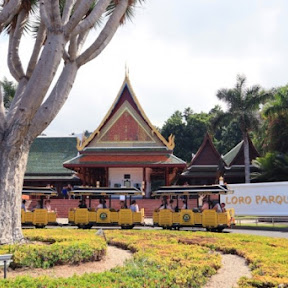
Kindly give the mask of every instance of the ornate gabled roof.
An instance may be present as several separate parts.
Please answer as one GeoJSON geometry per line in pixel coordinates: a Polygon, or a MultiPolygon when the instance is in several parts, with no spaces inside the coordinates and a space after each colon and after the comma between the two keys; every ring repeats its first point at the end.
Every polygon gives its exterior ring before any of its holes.
{"type": "Polygon", "coordinates": [[[64,162],[76,156],[78,152],[76,147],[77,141],[77,137],[37,137],[32,144],[30,150],[25,174],[25,178],[39,177],[40,174],[43,179],[44,175],[53,175],[54,179],[58,174],[62,179],[64,175],[68,176],[73,174],[70,170],[63,167],[63,162],[64,162]]]}
{"type": "Polygon", "coordinates": [[[188,166],[188,170],[191,166],[200,165],[218,166],[221,159],[221,155],[219,153],[216,149],[211,139],[210,135],[207,132],[202,143],[196,154],[192,159],[189,165],[188,166]]]}
{"type": "MultiPolygon", "coordinates": [[[[226,162],[228,166],[237,165],[244,165],[245,161],[244,160],[244,142],[243,140],[240,142],[233,148],[227,153],[223,156],[224,161],[226,162]]],[[[249,148],[250,164],[251,164],[253,159],[260,156],[260,155],[253,144],[250,138],[248,136],[249,148]]]]}
{"type": "Polygon", "coordinates": [[[168,143],[165,139],[151,123],[142,108],[131,86],[128,75],[125,75],[125,78],[118,94],[111,107],[97,129],[85,140],[80,144],[78,142],[78,149],[79,151],[94,147],[159,147],[163,146],[173,151],[174,145],[174,137],[170,135],[168,143]]]}

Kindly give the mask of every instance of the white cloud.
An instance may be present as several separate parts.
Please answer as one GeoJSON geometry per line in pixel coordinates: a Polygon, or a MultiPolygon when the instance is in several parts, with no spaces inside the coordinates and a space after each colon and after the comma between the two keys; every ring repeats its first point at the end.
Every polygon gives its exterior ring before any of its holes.
{"type": "MultiPolygon", "coordinates": [[[[183,111],[185,107],[190,107],[196,112],[207,112],[217,104],[220,104],[215,96],[217,89],[234,87],[237,74],[246,74],[248,81],[248,85],[259,84],[266,88],[287,84],[286,66],[288,61],[287,52],[288,48],[287,35],[288,2],[284,0],[192,0],[182,0],[180,5],[176,0],[158,0],[148,1],[137,12],[134,20],[121,28],[103,53],[92,62],[81,68],[67,103],[45,133],[49,135],[67,135],[72,132],[79,133],[85,130],[91,131],[97,128],[113,102],[124,79],[126,62],[128,64],[132,86],[144,110],[154,125],[161,126],[177,110],[183,111]]],[[[0,77],[5,74],[0,60],[0,77]]],[[[4,54],[2,48],[4,43],[0,41],[0,55],[4,54]]]]}

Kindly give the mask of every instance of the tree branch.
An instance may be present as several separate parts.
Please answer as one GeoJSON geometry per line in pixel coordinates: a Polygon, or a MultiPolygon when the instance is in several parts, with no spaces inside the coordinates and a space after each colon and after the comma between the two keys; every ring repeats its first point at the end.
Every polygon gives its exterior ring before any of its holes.
{"type": "Polygon", "coordinates": [[[23,33],[24,27],[27,21],[28,14],[25,10],[21,10],[18,16],[17,15],[17,20],[15,28],[10,30],[8,57],[8,65],[10,72],[14,78],[18,81],[23,77],[25,76],[21,60],[19,56],[19,47],[21,38],[23,33]]]}
{"type": "Polygon", "coordinates": [[[40,135],[42,131],[46,129],[59,112],[65,103],[72,88],[78,71],[78,68],[75,62],[70,62],[66,64],[62,71],[60,76],[59,76],[58,80],[46,101],[40,107],[35,115],[34,119],[32,121],[29,132],[29,136],[32,140],[39,135],[40,135]]]}
{"type": "Polygon", "coordinates": [[[51,20],[52,27],[51,27],[54,31],[58,31],[62,26],[61,16],[60,13],[59,0],[52,0],[54,1],[49,0],[45,0],[46,12],[48,12],[48,16],[51,20]]]}
{"type": "Polygon", "coordinates": [[[11,121],[15,116],[16,115],[19,108],[20,102],[23,94],[25,90],[27,84],[27,80],[26,78],[22,78],[18,84],[16,92],[10,106],[7,116],[6,115],[8,127],[11,122],[11,121]]]}
{"type": "Polygon", "coordinates": [[[28,64],[26,75],[29,79],[30,78],[33,72],[35,67],[38,60],[39,55],[44,42],[46,38],[46,28],[43,22],[41,22],[39,27],[38,30],[36,40],[34,46],[34,47],[30,60],[28,64]]]}
{"type": "Polygon", "coordinates": [[[4,130],[5,124],[5,114],[4,99],[3,99],[4,97],[2,92],[2,88],[0,84],[0,134],[2,134],[4,130]]]}
{"type": "Polygon", "coordinates": [[[0,13],[0,32],[2,31],[3,27],[9,23],[17,13],[19,11],[22,1],[20,0],[9,0],[11,1],[6,1],[4,5],[3,4],[3,8],[0,13]]]}
{"type": "Polygon", "coordinates": [[[14,66],[13,55],[12,50],[13,52],[13,47],[14,41],[13,43],[14,28],[11,28],[11,30],[9,36],[8,53],[7,58],[7,62],[9,70],[11,74],[18,83],[20,76],[18,72],[15,68],[14,66]]]}
{"type": "Polygon", "coordinates": [[[70,18],[71,12],[76,1],[77,0],[66,0],[65,3],[64,9],[63,10],[62,21],[62,25],[66,25],[70,18]]]}
{"type": "Polygon", "coordinates": [[[70,40],[69,46],[68,50],[69,58],[71,61],[75,60],[75,59],[77,56],[77,50],[78,52],[77,46],[78,48],[77,41],[77,37],[75,36],[76,37],[72,37],[70,40]]]}
{"type": "Polygon", "coordinates": [[[61,34],[57,34],[49,33],[45,45],[38,62],[32,74],[22,95],[19,104],[17,104],[17,111],[13,115],[13,119],[9,122],[12,126],[14,120],[16,121],[25,123],[24,125],[29,125],[30,119],[32,119],[40,106],[41,106],[42,102],[45,97],[61,61],[66,41],[64,40],[64,36],[61,34]]]}
{"type": "Polygon", "coordinates": [[[49,29],[51,25],[51,23],[49,17],[48,17],[46,9],[47,9],[45,2],[45,0],[41,0],[43,1],[40,1],[40,14],[41,20],[45,25],[47,29],[49,29]]]}
{"type": "Polygon", "coordinates": [[[64,36],[70,38],[71,33],[83,18],[87,12],[90,8],[94,1],[95,0],[87,0],[85,1],[81,1],[77,2],[77,6],[76,4],[74,8],[75,10],[74,12],[71,16],[68,22],[64,27],[64,36]]]}
{"type": "Polygon", "coordinates": [[[100,19],[101,16],[105,11],[109,4],[110,4],[111,0],[101,0],[97,2],[97,3],[90,14],[80,23],[75,28],[71,34],[72,37],[78,34],[80,34],[89,29],[93,27],[97,20],[100,19]]]}
{"type": "Polygon", "coordinates": [[[79,56],[77,60],[77,65],[78,63],[79,67],[90,61],[99,55],[107,45],[108,45],[118,28],[121,20],[126,11],[129,4],[129,0],[123,0],[119,2],[119,3],[112,14],[104,27],[97,38],[91,46],[79,56]]]}

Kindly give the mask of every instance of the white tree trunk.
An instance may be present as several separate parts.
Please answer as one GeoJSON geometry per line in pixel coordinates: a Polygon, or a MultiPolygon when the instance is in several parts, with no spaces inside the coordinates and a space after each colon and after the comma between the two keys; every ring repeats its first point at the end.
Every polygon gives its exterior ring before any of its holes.
{"type": "Polygon", "coordinates": [[[106,9],[111,4],[111,0],[98,0],[91,12],[93,0],[81,1],[65,1],[62,14],[58,1],[39,1],[40,23],[35,44],[26,72],[23,67],[19,51],[24,29],[25,20],[31,16],[26,10],[25,5],[21,6],[22,1],[16,0],[4,1],[4,5],[0,11],[0,34],[5,24],[11,24],[12,19],[17,20],[13,25],[9,34],[8,66],[11,74],[19,84],[14,98],[9,110],[6,112],[3,106],[3,98],[0,92],[0,211],[0,244],[21,242],[23,238],[21,230],[21,200],[23,180],[30,146],[33,140],[50,124],[66,101],[75,79],[79,68],[99,55],[112,39],[119,26],[123,22],[128,6],[134,8],[137,1],[124,0],[116,1],[113,12],[105,16],[106,9]],[[100,19],[102,14],[108,20],[90,47],[83,46],[91,28],[100,19]],[[59,70],[60,75],[56,84],[52,86],[56,76],[59,70]],[[62,73],[59,69],[63,63],[62,73]]]}
{"type": "Polygon", "coordinates": [[[24,175],[28,157],[29,147],[24,147],[24,145],[9,145],[6,141],[2,141],[0,145],[0,200],[0,244],[15,243],[21,242],[23,240],[23,236],[21,226],[21,200],[24,175]]]}
{"type": "Polygon", "coordinates": [[[244,155],[245,173],[245,183],[250,183],[250,162],[249,147],[249,143],[248,136],[247,132],[243,134],[244,146],[244,155]]]}

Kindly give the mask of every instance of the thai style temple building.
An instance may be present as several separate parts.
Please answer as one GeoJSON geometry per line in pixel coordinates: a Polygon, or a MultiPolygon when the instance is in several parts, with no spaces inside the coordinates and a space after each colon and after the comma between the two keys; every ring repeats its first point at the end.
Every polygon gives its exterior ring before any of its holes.
{"type": "MultiPolygon", "coordinates": [[[[186,182],[191,185],[204,185],[218,183],[220,175],[224,177],[224,181],[228,183],[245,183],[243,140],[223,157],[218,153],[208,132],[205,136],[201,146],[189,164],[173,155],[174,143],[174,138],[172,134],[167,141],[151,123],[142,108],[131,86],[128,75],[126,75],[116,99],[97,129],[87,137],[80,140],[75,136],[65,137],[37,137],[31,147],[23,185],[36,186],[42,186],[51,185],[57,188],[59,195],[63,186],[72,185],[82,185],[108,187],[118,187],[122,186],[142,188],[148,198],[151,192],[164,185],[182,184],[186,182]]],[[[250,163],[259,155],[249,138],[250,163]]],[[[256,171],[251,163],[251,172],[256,171]]]]}
{"type": "MultiPolygon", "coordinates": [[[[197,152],[193,157],[187,168],[181,175],[178,182],[181,184],[187,182],[191,185],[205,185],[219,183],[219,178],[223,177],[225,182],[230,183],[244,183],[245,181],[244,149],[244,143],[242,141],[222,157],[216,149],[209,134],[207,132],[200,147],[197,152]]],[[[252,160],[259,156],[259,154],[255,148],[251,140],[249,139],[250,168],[251,173],[255,171],[255,168],[252,164],[252,160]]]]}
{"type": "Polygon", "coordinates": [[[106,187],[118,187],[122,186],[142,188],[145,192],[147,198],[152,190],[162,185],[171,185],[186,167],[186,162],[173,155],[174,141],[172,134],[167,141],[152,124],[144,112],[131,86],[128,76],[127,74],[116,98],[110,109],[96,130],[87,138],[78,143],[79,155],[67,161],[63,165],[65,168],[73,170],[80,179],[84,185],[106,187]]]}
{"type": "Polygon", "coordinates": [[[192,156],[192,160],[188,165],[186,170],[182,173],[179,179],[179,184],[183,184],[183,183],[187,182],[191,185],[202,185],[213,184],[218,183],[220,175],[219,167],[220,167],[224,164],[220,154],[219,154],[214,145],[211,138],[207,132],[202,143],[196,154],[192,156]]]}

